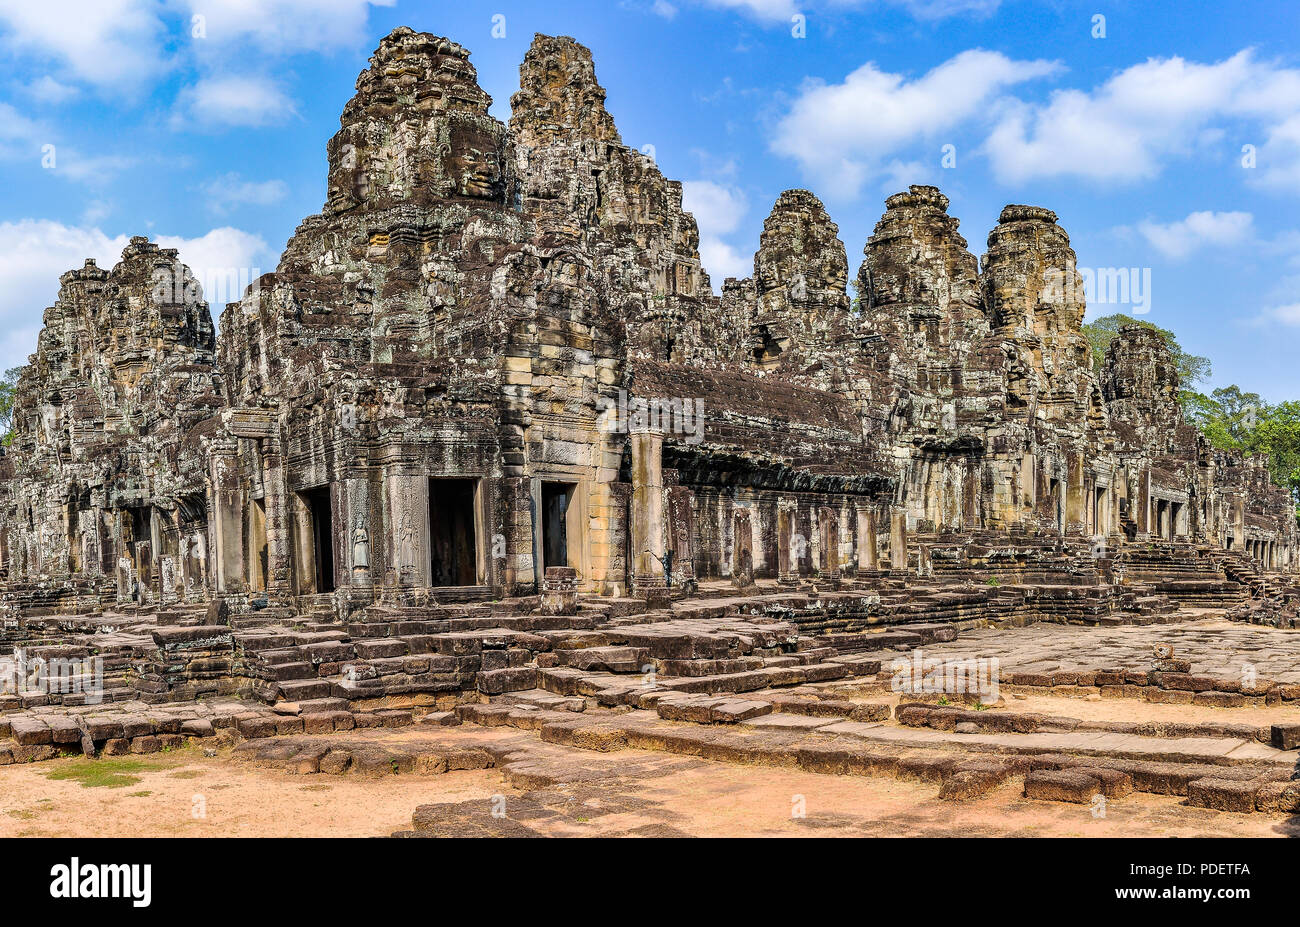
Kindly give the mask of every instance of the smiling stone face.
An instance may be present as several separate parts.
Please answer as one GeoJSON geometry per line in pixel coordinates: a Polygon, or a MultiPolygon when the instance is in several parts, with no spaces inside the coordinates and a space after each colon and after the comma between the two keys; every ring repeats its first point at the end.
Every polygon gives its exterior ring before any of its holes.
{"type": "Polygon", "coordinates": [[[449,149],[445,164],[447,177],[450,181],[452,194],[478,199],[495,200],[500,198],[504,190],[504,177],[500,138],[475,120],[452,120],[449,134],[449,149]]]}

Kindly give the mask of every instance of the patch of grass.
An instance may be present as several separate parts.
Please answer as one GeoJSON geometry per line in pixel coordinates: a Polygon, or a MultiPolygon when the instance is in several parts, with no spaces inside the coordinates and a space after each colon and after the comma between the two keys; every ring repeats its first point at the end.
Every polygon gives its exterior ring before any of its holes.
{"type": "Polygon", "coordinates": [[[84,787],[121,788],[139,783],[140,777],[133,774],[147,770],[150,765],[141,760],[132,758],[74,759],[46,773],[47,778],[58,781],[72,780],[77,781],[84,787]]]}
{"type": "Polygon", "coordinates": [[[191,779],[196,778],[202,775],[202,771],[193,769],[181,769],[168,774],[170,778],[183,779],[191,779]]]}
{"type": "Polygon", "coordinates": [[[144,790],[135,792],[131,793],[128,793],[128,797],[147,797],[153,794],[151,790],[144,790]]]}

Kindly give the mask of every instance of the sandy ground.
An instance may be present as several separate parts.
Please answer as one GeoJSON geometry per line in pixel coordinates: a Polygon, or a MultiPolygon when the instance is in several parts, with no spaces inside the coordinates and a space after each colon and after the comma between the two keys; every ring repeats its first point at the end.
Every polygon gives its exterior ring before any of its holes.
{"type": "MultiPolygon", "coordinates": [[[[794,770],[741,766],[674,757],[665,761],[681,764],[668,776],[610,784],[579,794],[562,817],[528,821],[528,826],[546,835],[597,835],[633,831],[649,834],[711,836],[1288,836],[1300,830],[1296,819],[1265,814],[1238,815],[1185,807],[1181,798],[1135,794],[1109,804],[1104,817],[1095,817],[1090,806],[1024,800],[1016,783],[972,803],[938,801],[934,785],[889,779],[825,776],[794,770]]],[[[292,774],[230,763],[227,752],[211,758],[189,749],[140,759],[139,781],[117,787],[84,786],[77,781],[50,778],[70,760],[0,768],[0,836],[376,836],[410,828],[413,809],[424,803],[456,803],[460,815],[490,814],[495,795],[504,797],[506,813],[529,806],[528,794],[508,787],[494,770],[455,772],[437,776],[390,776],[378,779],[292,774]]],[[[629,760],[647,755],[629,750],[629,760]]]]}
{"type": "Polygon", "coordinates": [[[500,789],[499,776],[489,772],[455,772],[436,777],[388,777],[374,780],[327,776],[300,776],[231,764],[225,756],[210,758],[193,748],[139,758],[146,768],[131,774],[140,781],[120,787],[87,787],[74,780],[56,781],[49,776],[69,760],[0,768],[0,837],[23,836],[301,836],[348,837],[386,835],[410,825],[412,809],[419,803],[487,798],[500,789]]]}
{"type": "Polygon", "coordinates": [[[1084,698],[1061,698],[1045,696],[1022,696],[1008,693],[1004,695],[1009,710],[1019,713],[1032,713],[1088,720],[1123,721],[1128,722],[1158,721],[1188,723],[1213,722],[1227,724],[1247,724],[1261,726],[1283,723],[1300,723],[1300,705],[1228,708],[1221,708],[1193,705],[1157,704],[1135,699],[1119,698],[1090,701],[1084,698]]]}

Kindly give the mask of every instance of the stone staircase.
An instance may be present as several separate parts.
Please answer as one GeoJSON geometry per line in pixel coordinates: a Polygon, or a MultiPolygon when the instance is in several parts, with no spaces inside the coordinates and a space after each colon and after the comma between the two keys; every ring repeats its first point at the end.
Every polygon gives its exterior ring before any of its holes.
{"type": "Polygon", "coordinates": [[[1004,710],[970,710],[903,701],[897,705],[844,696],[831,684],[798,686],[784,693],[770,690],[753,691],[740,698],[662,692],[620,712],[541,692],[496,697],[488,704],[463,704],[455,713],[464,723],[534,732],[542,741],[601,752],[631,749],[697,756],[722,762],[796,767],[821,774],[903,778],[936,783],[941,800],[973,800],[1011,783],[1027,798],[1088,804],[1125,797],[1133,792],[1185,796],[1187,805],[1226,811],[1288,813],[1300,811],[1300,782],[1295,781],[1300,725],[1248,725],[1227,720],[1201,723],[1098,721],[1004,710]]]}

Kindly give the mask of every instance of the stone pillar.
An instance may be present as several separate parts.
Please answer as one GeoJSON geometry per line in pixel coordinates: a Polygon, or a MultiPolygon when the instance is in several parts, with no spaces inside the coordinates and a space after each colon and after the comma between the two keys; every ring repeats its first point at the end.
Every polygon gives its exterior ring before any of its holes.
{"type": "Polygon", "coordinates": [[[798,567],[794,560],[794,553],[792,548],[794,529],[794,520],[793,513],[789,507],[780,504],[777,511],[776,541],[777,559],[777,573],[778,581],[789,582],[797,580],[798,576],[798,567]]]}
{"type": "Polygon", "coordinates": [[[1021,459],[1019,473],[1018,511],[1016,521],[1023,524],[1032,523],[1037,506],[1038,466],[1036,457],[1032,454],[1026,452],[1021,459]]]}
{"type": "Polygon", "coordinates": [[[372,569],[374,541],[369,503],[369,483],[364,479],[351,478],[343,482],[344,497],[343,501],[347,539],[343,546],[347,581],[359,590],[369,590],[374,586],[372,569]]]}
{"type": "Polygon", "coordinates": [[[879,569],[878,552],[878,544],[875,513],[869,509],[859,509],[857,517],[858,525],[858,561],[859,569],[875,571],[879,569]]]}
{"type": "Polygon", "coordinates": [[[906,511],[901,507],[896,506],[891,512],[890,551],[890,565],[893,570],[905,571],[907,567],[907,520],[906,511]]]}
{"type": "Polygon", "coordinates": [[[235,447],[231,446],[212,449],[210,460],[212,485],[214,546],[216,587],[218,593],[236,593],[244,590],[244,550],[242,496],[235,447]]]}
{"type": "Polygon", "coordinates": [[[283,459],[273,448],[276,443],[272,440],[262,441],[263,487],[263,499],[267,553],[267,574],[264,579],[268,596],[283,599],[293,594],[291,517],[289,511],[283,459]]]}
{"type": "Polygon", "coordinates": [[[733,584],[740,589],[748,589],[754,585],[753,551],[753,536],[750,509],[738,507],[733,512],[732,576],[733,584]]]}
{"type": "Polygon", "coordinates": [[[662,560],[664,553],[664,493],[662,471],[663,431],[647,429],[632,433],[630,437],[632,450],[632,528],[633,594],[638,597],[661,598],[667,593],[662,560]]]}
{"type": "Polygon", "coordinates": [[[1147,539],[1152,532],[1151,517],[1150,472],[1145,466],[1138,476],[1137,494],[1133,517],[1137,523],[1137,534],[1139,539],[1147,539]]]}
{"type": "Polygon", "coordinates": [[[293,570],[297,594],[306,594],[315,589],[316,575],[315,559],[316,554],[309,506],[298,493],[292,493],[289,498],[290,517],[294,541],[295,558],[293,570]]]}
{"type": "Polygon", "coordinates": [[[1072,454],[1068,458],[1068,467],[1065,491],[1066,498],[1065,533],[1082,537],[1086,531],[1086,517],[1085,500],[1084,456],[1081,452],[1072,454]]]}
{"type": "Polygon", "coordinates": [[[818,521],[820,548],[820,571],[822,576],[836,583],[840,579],[839,558],[839,538],[838,519],[835,510],[828,506],[822,506],[819,511],[818,521]]]}
{"type": "Polygon", "coordinates": [[[429,574],[431,565],[428,514],[428,479],[422,475],[389,475],[387,482],[392,555],[390,562],[396,574],[397,583],[402,586],[428,586],[431,580],[429,574]]]}

